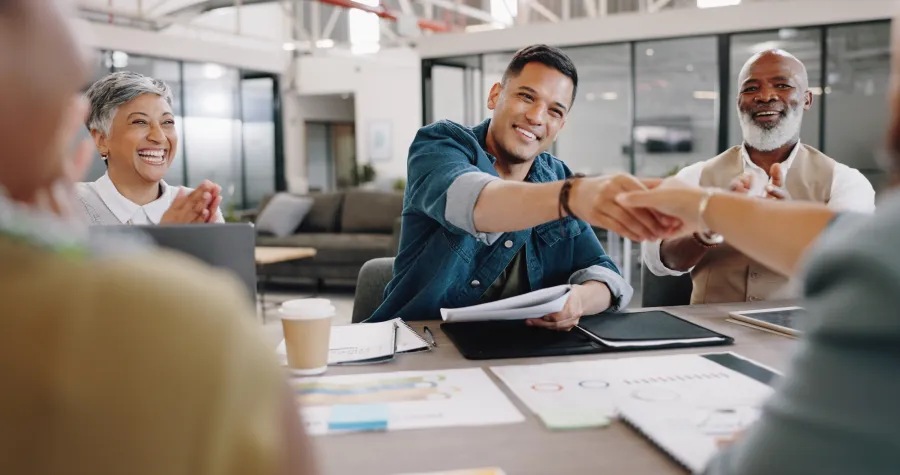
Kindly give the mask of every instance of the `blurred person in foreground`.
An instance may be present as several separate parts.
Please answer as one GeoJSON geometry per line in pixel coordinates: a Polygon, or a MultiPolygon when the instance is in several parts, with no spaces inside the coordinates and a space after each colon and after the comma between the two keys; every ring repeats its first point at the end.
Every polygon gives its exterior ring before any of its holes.
{"type": "Polygon", "coordinates": [[[172,106],[173,98],[169,86],[163,81],[126,70],[108,75],[94,83],[86,93],[90,106],[86,125],[107,168],[108,172],[94,182],[78,184],[76,188],[83,219],[93,225],[133,224],[137,225],[224,222],[219,206],[222,200],[220,187],[207,180],[194,190],[170,186],[163,180],[176,155],[178,136],[172,106]]]}
{"type": "Polygon", "coordinates": [[[0,203],[0,299],[4,306],[0,327],[0,369],[5,385],[0,397],[0,473],[7,474],[256,474],[311,473],[310,454],[294,401],[270,350],[260,341],[252,322],[253,314],[236,283],[199,264],[169,254],[131,248],[127,258],[93,253],[87,243],[88,228],[71,214],[75,183],[89,158],[90,143],[82,144],[72,159],[65,151],[84,117],[85,106],[73,103],[86,70],[57,0],[0,0],[0,107],[16,113],[0,114],[0,203]]]}
{"type": "MultiPolygon", "coordinates": [[[[870,183],[859,171],[840,163],[801,141],[801,129],[804,113],[811,107],[813,98],[805,65],[790,53],[778,49],[762,51],[750,58],[739,73],[736,106],[743,134],[743,144],[731,148],[717,157],[685,167],[675,176],[681,181],[694,186],[726,188],[762,199],[809,201],[827,204],[829,208],[840,211],[873,212],[875,193],[870,183]]],[[[768,300],[796,296],[796,290],[786,277],[737,250],[726,241],[721,244],[700,233],[677,238],[645,243],[642,248],[644,263],[652,273],[661,276],[676,276],[690,273],[693,283],[691,304],[702,304],[768,300]]]]}
{"type": "MultiPolygon", "coordinates": [[[[654,210],[682,219],[687,232],[717,232],[736,249],[785,276],[803,275],[806,308],[813,318],[783,379],[779,381],[758,422],[710,462],[705,472],[710,475],[847,474],[886,475],[900,472],[900,377],[900,254],[896,251],[900,230],[900,190],[888,191],[875,214],[837,213],[824,204],[755,199],[745,195],[700,188],[671,179],[655,190],[619,195],[621,205],[654,210]]],[[[893,116],[887,147],[896,184],[900,165],[900,94],[896,58],[892,90],[893,116]]]]}

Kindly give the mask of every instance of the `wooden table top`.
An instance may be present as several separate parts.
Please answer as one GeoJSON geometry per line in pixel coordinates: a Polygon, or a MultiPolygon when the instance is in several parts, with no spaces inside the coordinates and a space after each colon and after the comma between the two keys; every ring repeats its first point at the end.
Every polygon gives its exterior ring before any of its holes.
{"type": "MultiPolygon", "coordinates": [[[[617,421],[605,428],[570,431],[549,431],[492,372],[486,371],[488,375],[526,417],[525,423],[495,426],[393,431],[385,433],[362,433],[319,436],[314,438],[317,460],[323,474],[346,475],[352,474],[387,475],[498,466],[509,475],[594,474],[666,475],[687,472],[630,427],[617,421]]],[[[796,340],[726,322],[728,311],[786,306],[772,302],[664,308],[672,313],[736,339],[733,346],[523,359],[509,360],[473,361],[464,359],[440,329],[440,322],[409,322],[412,328],[424,336],[423,326],[429,326],[439,346],[431,352],[400,355],[392,362],[379,365],[329,368],[327,375],[466,368],[544,363],[689,353],[711,353],[731,351],[781,371],[785,369],[796,340]]]]}
{"type": "Polygon", "coordinates": [[[310,258],[316,256],[317,252],[315,248],[291,247],[255,247],[255,261],[257,265],[265,265],[294,260],[310,258]]]}

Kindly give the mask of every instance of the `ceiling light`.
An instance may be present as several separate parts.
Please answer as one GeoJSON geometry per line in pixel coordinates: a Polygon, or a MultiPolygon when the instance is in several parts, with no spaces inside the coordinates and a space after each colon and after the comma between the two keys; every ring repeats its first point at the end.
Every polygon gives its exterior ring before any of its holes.
{"type": "Polygon", "coordinates": [[[295,51],[297,48],[296,44],[292,42],[285,42],[283,45],[283,49],[286,51],[295,51]]]}
{"type": "Polygon", "coordinates": [[[332,39],[320,39],[315,42],[317,48],[330,48],[334,47],[335,43],[332,39]]]}
{"type": "Polygon", "coordinates": [[[203,66],[203,74],[206,78],[211,79],[218,79],[225,75],[225,69],[221,66],[216,64],[208,63],[203,66]]]}
{"type": "Polygon", "coordinates": [[[695,69],[693,65],[692,64],[688,64],[686,67],[686,70],[689,72],[694,72],[695,69]]]}
{"type": "Polygon", "coordinates": [[[716,100],[719,96],[718,92],[714,91],[694,91],[693,95],[695,99],[702,100],[716,100]]]}
{"type": "Polygon", "coordinates": [[[697,8],[711,8],[729,6],[734,6],[740,4],[742,0],[697,0],[697,8]]]}
{"type": "Polygon", "coordinates": [[[653,56],[655,53],[653,49],[652,48],[648,48],[646,51],[646,55],[649,56],[653,56]]]}
{"type": "Polygon", "coordinates": [[[596,95],[593,93],[587,93],[585,97],[585,99],[589,102],[591,102],[595,100],[596,99],[596,95]]]}
{"type": "Polygon", "coordinates": [[[814,95],[822,95],[823,91],[821,87],[809,87],[809,92],[810,92],[814,95]]]}
{"type": "Polygon", "coordinates": [[[111,56],[112,60],[112,66],[116,68],[122,69],[128,67],[129,55],[122,51],[114,51],[111,56]]]}
{"type": "Polygon", "coordinates": [[[613,101],[618,99],[618,94],[615,92],[605,92],[601,94],[601,98],[606,101],[613,101]]]}
{"type": "Polygon", "coordinates": [[[465,27],[465,32],[470,33],[488,31],[502,29],[507,27],[507,25],[500,23],[490,23],[470,25],[465,27]]]}

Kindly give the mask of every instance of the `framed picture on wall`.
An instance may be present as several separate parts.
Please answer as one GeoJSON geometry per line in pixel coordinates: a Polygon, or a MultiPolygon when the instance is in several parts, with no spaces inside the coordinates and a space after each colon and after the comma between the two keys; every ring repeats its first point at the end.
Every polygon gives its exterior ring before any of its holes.
{"type": "Polygon", "coordinates": [[[371,162],[390,161],[392,157],[392,123],[388,120],[374,120],[369,123],[368,134],[368,146],[369,158],[371,162]]]}

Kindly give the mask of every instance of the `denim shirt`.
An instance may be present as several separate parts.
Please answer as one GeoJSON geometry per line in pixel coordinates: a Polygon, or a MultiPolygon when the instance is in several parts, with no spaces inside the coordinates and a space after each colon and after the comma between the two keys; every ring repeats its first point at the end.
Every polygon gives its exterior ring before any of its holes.
{"type": "MultiPolygon", "coordinates": [[[[495,158],[485,151],[489,120],[472,128],[447,121],[441,121],[420,129],[410,148],[408,160],[408,183],[405,191],[399,251],[394,263],[393,278],[386,289],[384,302],[367,321],[376,322],[399,317],[407,321],[440,319],[439,308],[455,308],[473,305],[510,263],[524,245],[529,286],[533,290],[564,284],[579,284],[592,280],[603,282],[610,288],[612,296],[611,312],[626,307],[634,292],[604,251],[596,235],[587,223],[568,217],[516,232],[500,233],[481,233],[474,228],[474,208],[481,190],[492,181],[500,179],[494,167],[495,158]]],[[[527,182],[544,183],[562,180],[573,174],[562,162],[549,154],[545,153],[536,157],[526,178],[527,182]]],[[[529,203],[522,203],[522,208],[527,209],[529,203]]],[[[522,212],[511,208],[510,213],[522,212]]]]}

